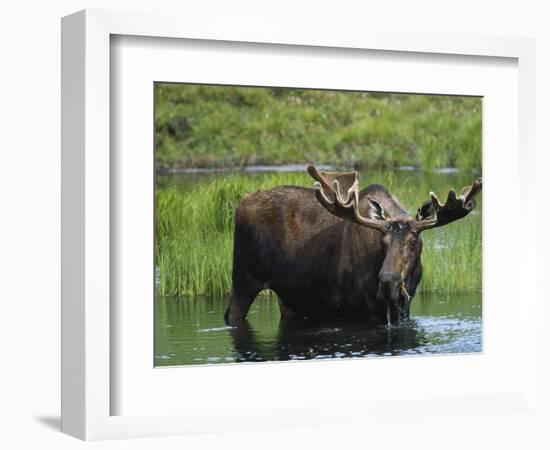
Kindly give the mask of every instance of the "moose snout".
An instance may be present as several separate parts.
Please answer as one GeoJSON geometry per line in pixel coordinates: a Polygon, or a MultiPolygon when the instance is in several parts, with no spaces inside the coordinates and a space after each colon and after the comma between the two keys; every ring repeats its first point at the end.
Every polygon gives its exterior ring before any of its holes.
{"type": "Polygon", "coordinates": [[[377,296],[379,301],[396,301],[399,296],[399,288],[402,282],[402,278],[400,273],[392,272],[380,272],[379,275],[378,291],[377,296]]]}

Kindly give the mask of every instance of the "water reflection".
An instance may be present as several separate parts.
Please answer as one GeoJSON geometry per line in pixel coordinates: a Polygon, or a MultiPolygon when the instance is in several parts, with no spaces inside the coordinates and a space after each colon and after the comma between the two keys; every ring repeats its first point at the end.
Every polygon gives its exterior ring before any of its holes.
{"type": "Polygon", "coordinates": [[[446,353],[481,352],[482,346],[481,293],[450,297],[428,296],[418,295],[413,302],[412,319],[399,326],[367,328],[361,323],[340,322],[326,323],[303,321],[298,322],[280,320],[277,302],[274,298],[258,298],[249,313],[249,319],[237,327],[228,327],[224,325],[222,318],[227,299],[186,298],[174,299],[157,298],[155,313],[155,366],[242,362],[303,360],[446,353]]]}
{"type": "Polygon", "coordinates": [[[276,342],[272,345],[263,343],[257,338],[253,327],[247,322],[231,329],[230,334],[232,338],[234,347],[239,355],[236,361],[274,361],[342,358],[351,357],[361,357],[369,354],[392,355],[418,347],[426,343],[422,336],[422,332],[416,328],[414,321],[398,327],[379,327],[367,329],[360,324],[352,323],[323,324],[280,320],[279,330],[276,342]]]}

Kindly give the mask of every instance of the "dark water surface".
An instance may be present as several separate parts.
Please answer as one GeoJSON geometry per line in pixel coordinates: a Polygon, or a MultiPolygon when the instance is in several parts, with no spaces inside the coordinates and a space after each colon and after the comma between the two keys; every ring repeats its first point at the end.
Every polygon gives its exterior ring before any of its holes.
{"type": "Polygon", "coordinates": [[[340,323],[323,324],[317,323],[288,323],[280,320],[277,299],[268,296],[258,297],[251,308],[246,324],[233,328],[225,326],[222,316],[228,301],[224,298],[157,298],[155,302],[155,366],[228,363],[258,361],[277,361],[384,356],[482,352],[481,294],[445,296],[418,293],[413,302],[410,321],[399,326],[368,328],[360,324],[340,323]]]}

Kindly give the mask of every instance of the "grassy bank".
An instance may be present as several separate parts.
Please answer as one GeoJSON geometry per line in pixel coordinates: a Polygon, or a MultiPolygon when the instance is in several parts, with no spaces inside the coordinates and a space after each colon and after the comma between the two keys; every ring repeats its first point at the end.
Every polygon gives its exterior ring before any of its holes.
{"type": "Polygon", "coordinates": [[[442,167],[457,167],[465,169],[481,168],[481,100],[477,98],[304,90],[299,89],[226,87],[156,83],[155,137],[156,165],[159,172],[191,167],[230,167],[260,164],[283,164],[312,162],[359,168],[388,168],[405,165],[415,165],[427,170],[442,167]]]}
{"type": "MultiPolygon", "coordinates": [[[[217,178],[211,181],[194,185],[184,192],[175,188],[157,190],[156,197],[156,259],[160,274],[159,289],[163,295],[227,295],[231,285],[231,272],[234,211],[240,199],[247,193],[263,188],[289,184],[311,186],[311,180],[306,174],[294,173],[275,173],[254,177],[243,175],[233,175],[217,178]]],[[[421,285],[423,291],[444,291],[451,293],[481,290],[481,203],[475,211],[465,219],[440,229],[428,231],[423,234],[425,244],[422,259],[426,272],[421,285]]],[[[450,187],[460,188],[472,181],[469,175],[452,187],[444,176],[429,175],[408,179],[406,174],[397,175],[392,171],[377,173],[376,181],[385,184],[402,202],[409,211],[414,211],[428,196],[428,192],[432,190],[443,196],[450,187]]]]}

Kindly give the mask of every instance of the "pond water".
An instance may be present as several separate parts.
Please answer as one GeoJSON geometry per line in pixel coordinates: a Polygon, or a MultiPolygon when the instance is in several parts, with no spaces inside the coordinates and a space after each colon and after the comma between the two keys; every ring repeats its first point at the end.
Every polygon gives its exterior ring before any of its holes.
{"type": "MultiPolygon", "coordinates": [[[[213,297],[163,297],[157,294],[155,301],[155,366],[210,364],[261,361],[277,361],[433,354],[482,352],[482,298],[480,288],[472,292],[450,295],[441,290],[434,292],[418,292],[412,303],[411,320],[399,326],[370,328],[356,323],[335,322],[331,323],[288,323],[280,320],[279,308],[275,296],[260,295],[252,305],[246,323],[238,327],[227,327],[222,319],[227,303],[227,296],[213,297]]],[[[400,170],[382,175],[372,181],[406,188],[415,198],[399,198],[411,212],[418,204],[419,199],[427,199],[427,193],[432,190],[443,196],[450,187],[460,188],[471,183],[476,174],[459,172],[452,170],[428,174],[413,170],[400,170]]],[[[481,230],[481,197],[477,207],[463,224],[444,227],[424,237],[425,249],[429,246],[435,251],[444,250],[450,241],[463,240],[463,233],[474,226],[481,230]]],[[[219,178],[231,176],[232,172],[208,171],[190,171],[175,175],[156,176],[157,190],[175,187],[184,192],[219,178]]],[[[443,268],[440,277],[452,277],[458,265],[469,264],[455,259],[454,271],[443,268]]],[[[246,177],[265,177],[265,170],[246,172],[246,177]]],[[[373,177],[368,174],[362,174],[362,181],[373,177]]]]}
{"type": "Polygon", "coordinates": [[[266,361],[277,361],[384,356],[482,352],[481,294],[475,294],[450,296],[427,294],[418,294],[413,301],[411,312],[411,320],[398,326],[369,328],[356,323],[290,323],[280,320],[277,300],[272,296],[259,296],[253,304],[249,313],[247,323],[232,328],[225,325],[222,318],[228,300],[224,298],[157,298],[155,304],[155,366],[161,366],[266,361]]]}

